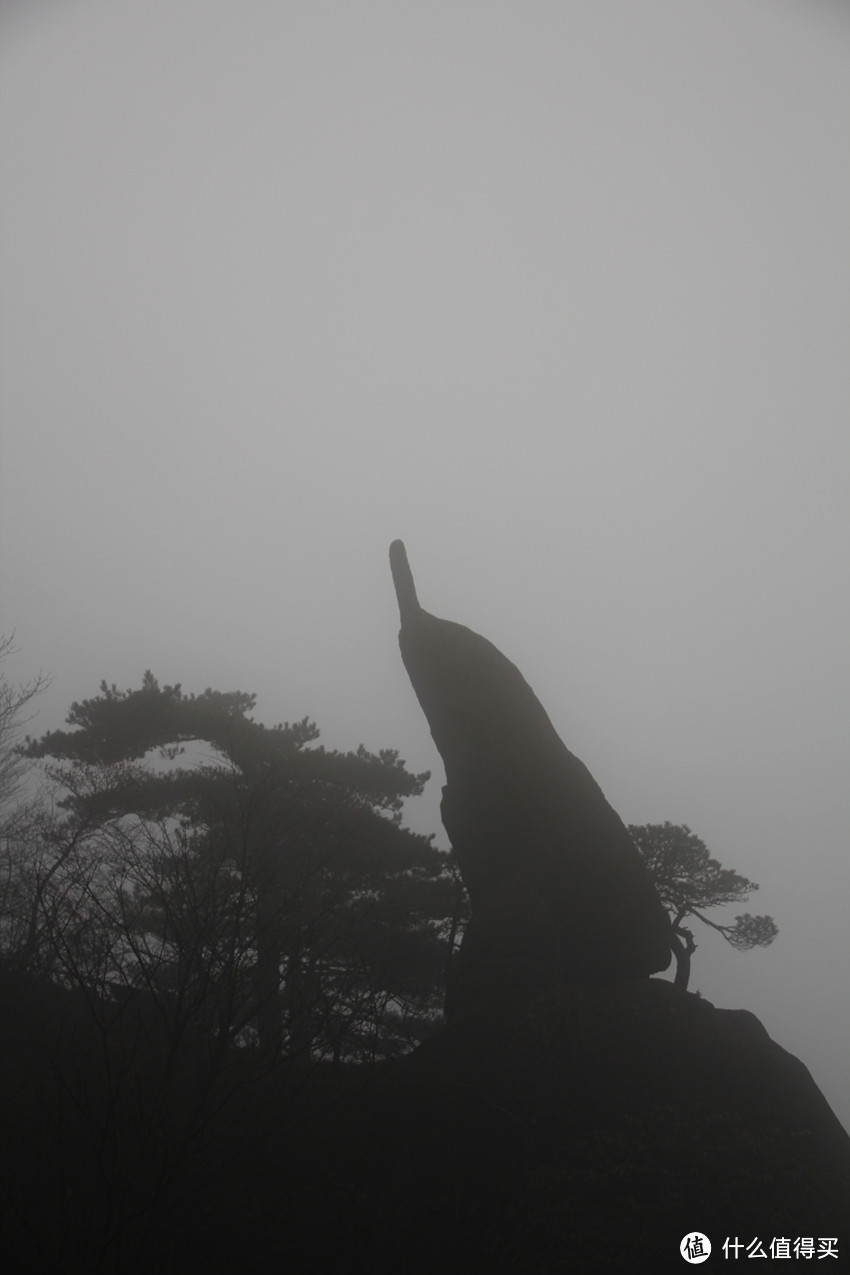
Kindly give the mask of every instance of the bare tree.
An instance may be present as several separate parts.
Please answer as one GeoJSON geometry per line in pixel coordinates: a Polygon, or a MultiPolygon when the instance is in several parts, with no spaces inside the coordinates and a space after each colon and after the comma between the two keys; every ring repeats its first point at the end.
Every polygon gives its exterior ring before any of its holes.
{"type": "MultiPolygon", "coordinates": [[[[4,670],[0,666],[0,820],[3,824],[9,816],[9,808],[19,793],[23,776],[29,765],[28,759],[23,756],[18,747],[21,731],[30,717],[25,716],[25,712],[34,699],[50,685],[50,678],[41,672],[28,683],[13,685],[6,678],[4,670]]],[[[14,645],[14,634],[0,637],[0,665],[18,650],[14,645]]]]}

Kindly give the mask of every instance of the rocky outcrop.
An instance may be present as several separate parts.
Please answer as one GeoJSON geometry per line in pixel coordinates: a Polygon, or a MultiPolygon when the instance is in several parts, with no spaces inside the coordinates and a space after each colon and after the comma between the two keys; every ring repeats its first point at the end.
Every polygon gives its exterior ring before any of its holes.
{"type": "Polygon", "coordinates": [[[436,1270],[447,1252],[464,1271],[650,1272],[681,1269],[680,1242],[695,1227],[708,1236],[722,1262],[724,1239],[739,1243],[735,1256],[768,1256],[772,1239],[812,1246],[846,1244],[850,1211],[850,1141],[803,1064],[775,1043],[752,1013],[720,1009],[650,974],[670,964],[670,924],[628,833],[584,765],[565,747],[522,674],[492,644],[464,627],[432,616],[420,608],[403,546],[391,546],[391,565],[401,611],[401,656],[446,767],[442,814],[473,905],[447,1004],[447,1025],[412,1055],[385,1069],[374,1090],[335,1110],[336,1132],[350,1118],[345,1144],[371,1145],[369,1169],[358,1171],[359,1198],[381,1202],[365,1241],[372,1269],[386,1269],[411,1235],[424,1236],[406,1270],[436,1270]]]}
{"type": "Polygon", "coordinates": [[[395,540],[389,553],[401,617],[400,646],[403,661],[447,771],[441,813],[471,900],[473,914],[461,946],[447,1004],[449,1014],[497,988],[550,986],[562,980],[586,985],[641,977],[667,968],[671,958],[669,920],[628,831],[583,763],[565,747],[538,699],[518,669],[486,639],[459,624],[437,618],[420,608],[403,543],[395,540]]]}
{"type": "MultiPolygon", "coordinates": [[[[658,978],[621,984],[513,993],[475,1002],[414,1054],[383,1069],[370,1087],[344,1097],[314,1129],[317,1164],[334,1159],[337,1185],[348,1184],[336,1201],[351,1226],[356,1217],[358,1253],[370,1270],[508,1272],[624,1275],[684,1269],[678,1244],[694,1227],[710,1237],[713,1263],[724,1262],[724,1239],[768,1246],[773,1238],[837,1238],[840,1259],[850,1252],[850,1141],[803,1064],[773,1041],[756,1017],[746,1011],[721,1009],[658,978]],[[329,1138],[340,1156],[329,1157],[321,1138],[329,1138]]],[[[337,1234],[347,1234],[336,1214],[337,1234]]]]}

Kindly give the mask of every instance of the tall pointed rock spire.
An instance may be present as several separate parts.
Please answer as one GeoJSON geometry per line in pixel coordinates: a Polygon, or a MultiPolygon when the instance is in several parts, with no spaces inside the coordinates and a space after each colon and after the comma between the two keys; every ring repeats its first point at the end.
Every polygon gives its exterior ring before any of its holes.
{"type": "Polygon", "coordinates": [[[396,540],[390,548],[391,567],[401,615],[400,646],[402,658],[447,771],[440,811],[470,896],[473,911],[458,958],[454,992],[450,991],[448,1009],[499,987],[556,980],[593,983],[634,979],[666,968],[671,958],[669,919],[631,837],[584,764],[567,749],[522,673],[490,642],[464,626],[432,616],[420,606],[403,542],[396,540]]]}

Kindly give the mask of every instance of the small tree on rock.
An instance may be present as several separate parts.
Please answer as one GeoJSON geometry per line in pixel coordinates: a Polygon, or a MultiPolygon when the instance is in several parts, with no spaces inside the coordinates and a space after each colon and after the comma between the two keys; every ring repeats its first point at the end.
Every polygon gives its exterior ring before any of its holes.
{"type": "Polygon", "coordinates": [[[703,915],[704,910],[746,900],[759,886],[711,857],[705,843],[686,826],[668,823],[630,826],[629,830],[652,877],[660,898],[671,914],[673,952],[676,962],[675,985],[685,990],[689,982],[691,958],[696,946],[692,931],[684,925],[686,917],[693,916],[720,933],[737,950],[749,950],[756,946],[768,946],[778,934],[778,928],[771,916],[741,913],[731,925],[719,924],[703,915]]]}

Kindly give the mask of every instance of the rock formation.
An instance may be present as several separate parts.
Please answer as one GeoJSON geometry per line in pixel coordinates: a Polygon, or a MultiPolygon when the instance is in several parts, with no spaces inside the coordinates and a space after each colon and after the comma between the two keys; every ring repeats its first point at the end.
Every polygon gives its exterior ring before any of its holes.
{"type": "Polygon", "coordinates": [[[419,604],[403,543],[395,540],[389,552],[401,617],[400,646],[403,661],[446,768],[441,813],[471,900],[473,914],[464,937],[449,992],[447,1012],[510,987],[543,987],[562,981],[584,984],[605,983],[642,977],[667,968],[671,957],[669,919],[627,830],[582,762],[566,748],[534,693],[517,668],[488,641],[464,626],[429,615],[419,604]]]}
{"type": "MultiPolygon", "coordinates": [[[[803,1063],[776,1044],[758,1020],[745,1010],[723,1010],[661,978],[590,987],[563,984],[550,992],[516,990],[501,999],[472,1004],[414,1053],[386,1067],[371,1088],[335,1104],[323,1123],[337,1155],[322,1149],[323,1130],[310,1131],[321,1163],[333,1162],[337,1202],[347,1176],[349,1217],[357,1217],[359,1259],[371,1272],[403,1270],[427,1275],[436,1270],[537,1275],[647,1275],[687,1269],[678,1251],[681,1240],[693,1227],[708,1235],[714,1249],[706,1270],[724,1265],[723,1240],[760,1241],[767,1256],[772,1238],[812,1237],[816,1252],[828,1236],[836,1240],[840,1259],[850,1251],[850,1141],[803,1063]]],[[[345,1254],[330,1253],[314,1268],[343,1269],[345,1254]]],[[[346,1234],[339,1215],[325,1233],[346,1234]]]]}
{"type": "Polygon", "coordinates": [[[420,611],[402,546],[395,545],[393,563],[401,608],[403,656],[447,767],[444,816],[472,896],[473,917],[464,940],[451,1018],[410,1054],[370,1065],[283,1054],[276,1060],[247,1042],[222,1052],[219,1040],[150,1030],[147,1013],[100,999],[92,988],[56,987],[0,964],[0,1221],[5,1269],[23,1273],[150,1275],[313,1274],[361,1269],[373,1275],[477,1275],[652,1275],[683,1268],[679,1244],[695,1227],[710,1238],[713,1264],[771,1254],[773,1237],[811,1257],[846,1256],[850,1242],[850,1141],[805,1066],[775,1043],[752,1013],[722,1009],[645,972],[667,964],[667,922],[617,817],[581,763],[566,750],[520,673],[482,637],[420,611]]]}

